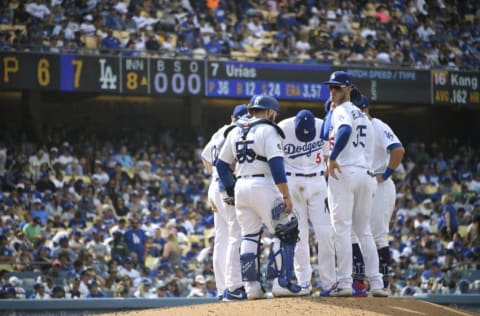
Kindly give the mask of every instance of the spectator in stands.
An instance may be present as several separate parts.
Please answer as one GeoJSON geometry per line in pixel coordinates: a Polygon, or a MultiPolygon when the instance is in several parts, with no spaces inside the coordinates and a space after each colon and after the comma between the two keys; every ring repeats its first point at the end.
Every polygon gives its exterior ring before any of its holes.
{"type": "Polygon", "coordinates": [[[428,292],[436,292],[438,289],[439,284],[444,281],[445,275],[441,270],[440,271],[441,266],[439,262],[435,260],[429,263],[430,268],[426,270],[425,269],[421,276],[422,282],[422,287],[426,288],[428,292]]]}
{"type": "Polygon", "coordinates": [[[8,283],[12,285],[10,286],[13,287],[15,291],[15,298],[20,299],[25,299],[26,297],[26,292],[24,288],[22,287],[23,283],[23,280],[20,279],[16,276],[11,276],[9,279],[8,283]]]}
{"type": "Polygon", "coordinates": [[[118,37],[114,36],[113,34],[113,30],[111,29],[107,29],[107,35],[101,40],[100,44],[100,48],[103,48],[102,52],[107,53],[113,54],[118,52],[118,51],[121,47],[121,43],[118,37]]]}
{"type": "Polygon", "coordinates": [[[86,249],[90,251],[94,256],[94,259],[97,263],[104,264],[106,263],[106,259],[109,255],[107,247],[103,242],[103,231],[101,230],[94,230],[92,233],[92,240],[86,244],[86,249]]]}
{"type": "Polygon", "coordinates": [[[78,229],[82,230],[86,228],[87,227],[86,223],[86,219],[83,217],[81,212],[80,211],[76,211],[74,214],[73,218],[69,220],[68,227],[74,229],[78,229]]]}
{"type": "Polygon", "coordinates": [[[16,299],[16,291],[14,287],[10,285],[6,285],[1,289],[0,290],[0,298],[5,299],[16,299]]]}
{"type": "Polygon", "coordinates": [[[134,297],[139,298],[153,298],[156,296],[155,295],[151,290],[152,281],[151,280],[147,278],[143,278],[141,281],[139,286],[137,290],[135,291],[134,296],[134,297]]]}
{"type": "Polygon", "coordinates": [[[181,297],[181,293],[185,290],[184,289],[178,279],[174,278],[170,279],[167,284],[167,288],[166,297],[181,297]]]}
{"type": "Polygon", "coordinates": [[[440,218],[438,222],[438,228],[441,234],[446,237],[450,238],[458,232],[458,228],[457,211],[453,204],[453,196],[451,193],[447,193],[442,196],[441,205],[442,203],[442,213],[440,218]]]}
{"type": "Polygon", "coordinates": [[[403,296],[413,296],[413,295],[422,293],[422,289],[418,286],[419,284],[418,278],[416,274],[409,274],[407,278],[407,285],[403,288],[402,289],[400,295],[403,296]]]}
{"type": "Polygon", "coordinates": [[[171,268],[172,267],[182,264],[181,263],[182,253],[176,234],[176,228],[171,228],[169,233],[167,237],[167,240],[165,244],[163,249],[162,260],[163,260],[167,261],[171,268]]]}
{"type": "Polygon", "coordinates": [[[14,251],[8,245],[8,240],[7,236],[2,234],[1,236],[0,234],[0,262],[3,263],[8,264],[12,264],[15,262],[14,251]]]}
{"type": "Polygon", "coordinates": [[[162,298],[167,296],[167,288],[166,283],[162,281],[162,282],[157,283],[156,292],[154,297],[158,298],[162,298]]]}
{"type": "MultiPolygon", "coordinates": [[[[39,174],[39,179],[35,184],[35,186],[37,191],[42,193],[48,190],[51,192],[55,192],[56,190],[55,184],[53,182],[50,178],[48,171],[44,171],[39,174]]],[[[41,165],[45,167],[45,170],[47,166],[48,165],[45,164],[41,165]]]]}
{"type": "Polygon", "coordinates": [[[115,161],[120,164],[122,168],[124,168],[129,169],[134,167],[134,164],[131,156],[128,150],[126,145],[122,145],[120,148],[119,152],[114,157],[115,161]]]}
{"type": "Polygon", "coordinates": [[[50,253],[50,249],[46,246],[42,244],[38,246],[37,251],[34,252],[34,268],[43,272],[46,272],[50,267],[51,258],[50,253]]]}
{"type": "Polygon", "coordinates": [[[95,279],[91,279],[88,283],[88,293],[86,296],[86,298],[101,298],[105,297],[105,294],[101,290],[99,287],[99,285],[95,279]]]}
{"type": "Polygon", "coordinates": [[[23,232],[26,238],[32,242],[32,243],[36,243],[37,241],[41,241],[43,237],[42,232],[42,226],[40,217],[36,216],[31,216],[31,221],[26,224],[23,228],[23,232]]]}
{"type": "Polygon", "coordinates": [[[59,299],[66,298],[66,294],[64,289],[63,287],[59,285],[55,285],[52,289],[51,292],[51,298],[55,299],[59,299]]]}
{"type": "Polygon", "coordinates": [[[33,287],[33,293],[27,298],[32,299],[49,299],[51,298],[49,294],[47,292],[46,294],[45,285],[42,283],[36,283],[33,287]]]}
{"type": "Polygon", "coordinates": [[[131,257],[126,257],[123,261],[123,263],[118,272],[120,276],[128,276],[131,281],[135,282],[136,279],[140,278],[140,274],[138,270],[134,267],[134,263],[131,257]]]}
{"type": "Polygon", "coordinates": [[[35,182],[39,180],[40,178],[40,167],[43,163],[47,163],[47,165],[49,161],[48,154],[46,154],[44,150],[41,146],[36,152],[35,154],[29,157],[29,164],[32,171],[33,178],[35,182]]]}
{"type": "Polygon", "coordinates": [[[196,275],[193,283],[189,293],[186,297],[205,297],[206,295],[206,287],[205,289],[206,280],[204,276],[200,274],[196,275]]]}
{"type": "Polygon", "coordinates": [[[15,267],[16,270],[21,271],[32,271],[34,266],[34,262],[32,252],[32,248],[29,248],[25,246],[21,246],[17,252],[15,267]]]}
{"type": "Polygon", "coordinates": [[[103,186],[107,184],[109,182],[110,178],[108,174],[109,173],[106,173],[103,167],[103,163],[99,160],[96,160],[95,163],[95,171],[93,175],[92,176],[92,180],[93,180],[97,179],[100,185],[101,184],[103,186]]]}
{"type": "Polygon", "coordinates": [[[213,277],[210,276],[206,278],[205,290],[206,292],[206,297],[213,297],[217,298],[220,293],[217,293],[216,285],[215,280],[213,277]]]}
{"type": "Polygon", "coordinates": [[[139,262],[143,264],[145,257],[144,249],[144,245],[146,241],[146,235],[144,230],[140,228],[139,224],[139,219],[133,216],[130,220],[130,226],[127,230],[124,235],[124,239],[131,252],[135,252],[138,258],[139,262]]]}
{"type": "Polygon", "coordinates": [[[51,257],[53,258],[57,258],[61,255],[60,254],[64,252],[67,253],[70,260],[72,262],[76,259],[77,255],[69,246],[69,239],[68,235],[63,235],[59,240],[59,245],[52,250],[51,257]]]}
{"type": "Polygon", "coordinates": [[[34,18],[34,22],[36,20],[42,20],[46,18],[46,16],[50,15],[51,11],[45,3],[45,0],[34,0],[34,1],[28,4],[26,8],[26,12],[27,12],[34,18]]]}
{"type": "Polygon", "coordinates": [[[458,294],[471,294],[472,292],[470,288],[470,281],[466,279],[461,279],[458,283],[458,294]]]}
{"type": "Polygon", "coordinates": [[[477,206],[475,210],[476,212],[473,217],[472,223],[467,227],[467,237],[466,235],[467,246],[472,247],[480,245],[480,210],[478,206],[477,206]]]}

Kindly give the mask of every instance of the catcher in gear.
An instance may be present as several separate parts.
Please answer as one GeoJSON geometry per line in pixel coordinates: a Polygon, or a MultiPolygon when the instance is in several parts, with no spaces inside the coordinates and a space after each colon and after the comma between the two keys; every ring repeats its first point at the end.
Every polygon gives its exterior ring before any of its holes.
{"type": "MultiPolygon", "coordinates": [[[[284,202],[283,211],[287,214],[292,211],[292,205],[285,173],[282,148],[283,132],[274,122],[279,112],[279,104],[275,98],[265,95],[253,96],[248,108],[251,117],[229,132],[219,157],[216,167],[222,182],[228,192],[234,190],[235,206],[243,238],[241,245],[240,256],[242,275],[247,293],[248,299],[257,299],[266,297],[261,281],[259,270],[260,266],[259,257],[261,244],[262,226],[266,226],[270,233],[275,234],[277,228],[272,226],[272,210],[277,206],[276,201],[280,200],[284,202]],[[233,175],[229,166],[236,162],[237,181],[234,187],[233,175]]],[[[274,278],[272,292],[274,296],[297,295],[300,291],[288,282],[280,284],[278,276],[274,278]]],[[[274,239],[274,249],[280,249],[281,241],[278,236],[289,236],[290,232],[282,232],[281,228],[274,239]]],[[[286,260],[291,260],[292,264],[286,262],[276,265],[290,270],[293,265],[293,256],[287,255],[286,260]]],[[[280,274],[286,278],[293,272],[285,271],[280,274]]],[[[279,262],[286,257],[279,256],[279,262]]],[[[296,238],[288,238],[289,241],[296,238]]]]}

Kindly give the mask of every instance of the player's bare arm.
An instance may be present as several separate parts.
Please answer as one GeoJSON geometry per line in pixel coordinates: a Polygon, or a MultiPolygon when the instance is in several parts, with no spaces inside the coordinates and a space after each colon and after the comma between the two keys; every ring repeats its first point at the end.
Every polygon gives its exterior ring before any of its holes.
{"type": "Polygon", "coordinates": [[[389,164],[388,162],[387,170],[382,174],[380,174],[376,175],[377,183],[381,183],[388,179],[388,178],[400,164],[403,158],[405,151],[404,146],[400,146],[395,148],[390,152],[389,164]]]}
{"type": "Polygon", "coordinates": [[[285,209],[286,213],[290,213],[292,210],[292,202],[289,193],[288,184],[286,183],[278,183],[277,186],[281,193],[282,194],[285,205],[285,209]]]}
{"type": "Polygon", "coordinates": [[[327,168],[329,176],[331,176],[336,179],[338,179],[337,175],[336,174],[335,169],[337,169],[339,173],[342,173],[341,168],[337,161],[335,160],[331,160],[329,159],[327,163],[327,168]]]}

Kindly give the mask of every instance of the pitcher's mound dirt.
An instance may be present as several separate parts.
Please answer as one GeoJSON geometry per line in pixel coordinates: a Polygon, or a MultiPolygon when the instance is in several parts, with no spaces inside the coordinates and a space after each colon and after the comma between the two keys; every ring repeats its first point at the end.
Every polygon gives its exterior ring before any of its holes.
{"type": "Polygon", "coordinates": [[[422,301],[411,299],[377,298],[319,298],[309,297],[307,298],[281,298],[251,301],[233,302],[223,302],[148,310],[111,313],[102,315],[133,316],[200,316],[204,315],[211,316],[274,316],[327,315],[335,315],[339,316],[346,315],[370,316],[377,315],[390,315],[427,316],[431,315],[438,316],[456,316],[479,315],[477,314],[468,312],[422,301]]]}

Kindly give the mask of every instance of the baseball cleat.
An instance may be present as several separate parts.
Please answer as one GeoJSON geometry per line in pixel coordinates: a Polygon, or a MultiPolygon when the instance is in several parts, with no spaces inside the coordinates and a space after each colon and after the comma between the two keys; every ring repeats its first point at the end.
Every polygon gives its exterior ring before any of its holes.
{"type": "Polygon", "coordinates": [[[307,296],[311,295],[312,291],[312,289],[311,285],[307,285],[309,286],[304,286],[300,287],[302,288],[300,292],[303,294],[301,295],[307,296]]]}
{"type": "Polygon", "coordinates": [[[274,297],[279,297],[300,296],[304,296],[309,295],[311,291],[311,286],[309,291],[308,288],[302,288],[298,285],[292,284],[292,286],[295,286],[295,291],[293,291],[289,288],[280,286],[278,282],[278,278],[277,278],[273,280],[272,289],[272,293],[274,297]]]}
{"type": "Polygon", "coordinates": [[[330,296],[333,297],[351,297],[353,296],[353,292],[352,288],[337,288],[330,292],[330,296]]]}
{"type": "Polygon", "coordinates": [[[355,297],[366,297],[368,296],[368,292],[366,288],[364,283],[357,280],[354,280],[352,285],[353,295],[355,297]]]}
{"type": "Polygon", "coordinates": [[[379,288],[381,289],[377,289],[371,290],[371,293],[373,297],[389,297],[390,295],[390,293],[388,289],[387,289],[379,288]]]}
{"type": "Polygon", "coordinates": [[[246,293],[244,288],[242,287],[240,287],[233,291],[231,291],[227,289],[224,294],[223,299],[223,301],[233,301],[246,300],[247,298],[247,293],[246,293]]]}
{"type": "Polygon", "coordinates": [[[321,291],[320,296],[325,297],[349,297],[353,296],[353,292],[352,288],[338,288],[338,283],[335,283],[330,289],[321,291]]]}
{"type": "Polygon", "coordinates": [[[247,298],[248,300],[265,299],[267,298],[267,294],[261,289],[257,289],[247,293],[247,298]]]}

